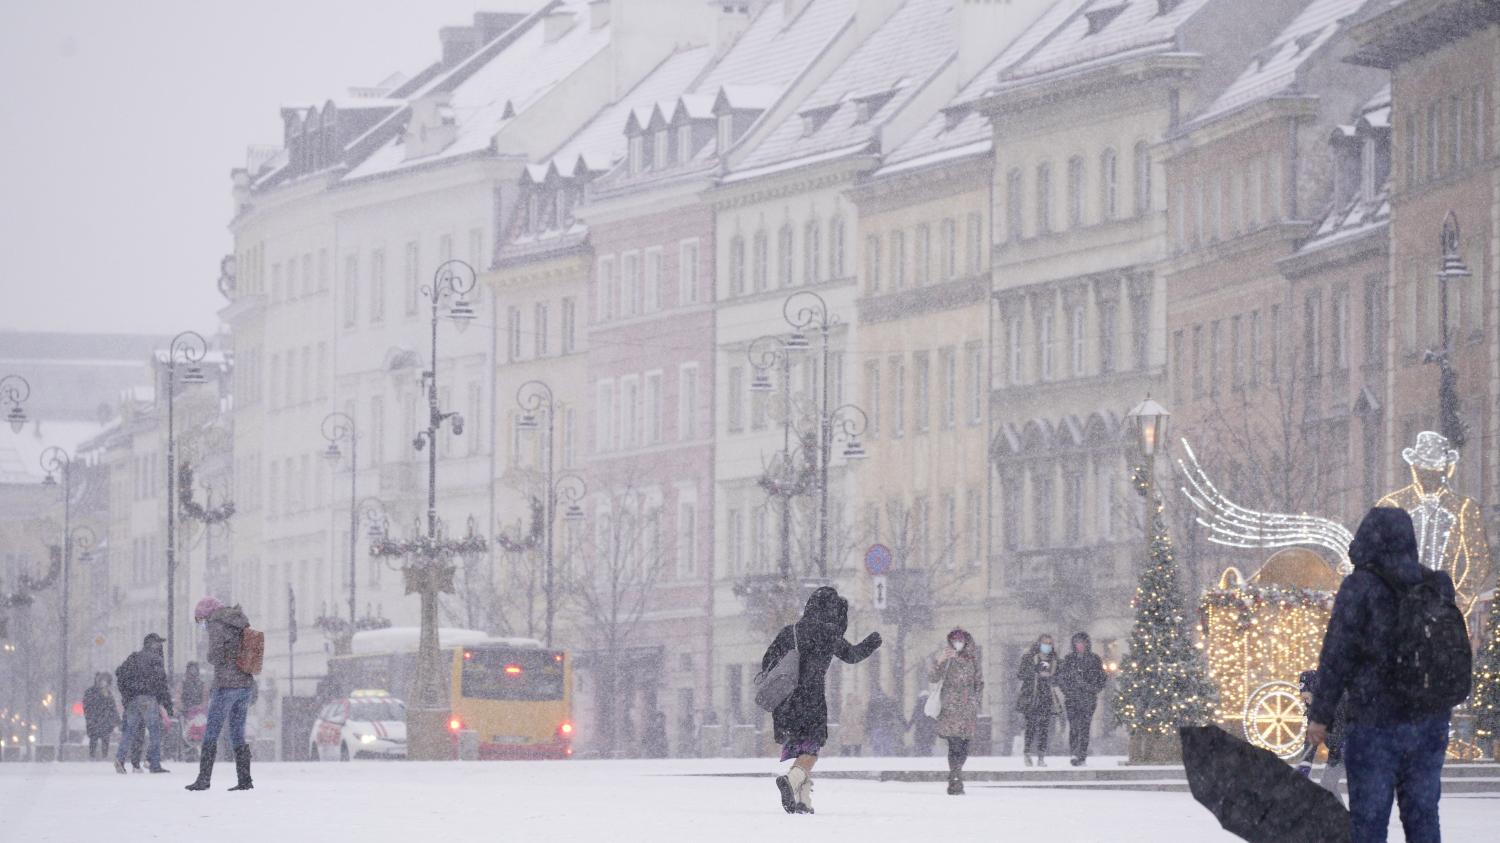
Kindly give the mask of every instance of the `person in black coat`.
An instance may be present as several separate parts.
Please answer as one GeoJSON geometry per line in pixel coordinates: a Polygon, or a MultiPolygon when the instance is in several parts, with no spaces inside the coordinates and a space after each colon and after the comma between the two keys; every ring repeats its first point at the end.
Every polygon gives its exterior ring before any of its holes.
{"type": "Polygon", "coordinates": [[[773,641],[762,660],[762,669],[768,671],[795,648],[800,655],[798,686],[773,712],[774,738],[783,747],[781,761],[796,759],[788,772],[775,778],[783,806],[788,813],[811,813],[812,770],[828,734],[828,715],[825,691],[825,675],[834,656],[849,665],[863,661],[881,645],[881,636],[874,631],[856,646],[843,639],[848,623],[848,602],[831,586],[817,588],[808,599],[802,616],[796,623],[783,628],[773,641]]]}
{"type": "Polygon", "coordinates": [[[83,695],[83,705],[86,728],[89,744],[89,758],[107,758],[109,754],[109,745],[111,734],[120,721],[120,715],[114,698],[110,690],[110,679],[108,673],[96,673],[95,682],[83,695]]]}
{"type": "Polygon", "coordinates": [[[1436,841],[1440,839],[1438,809],[1451,710],[1413,710],[1402,690],[1389,678],[1397,645],[1398,596],[1395,587],[1407,588],[1429,578],[1448,601],[1455,601],[1455,589],[1448,574],[1423,568],[1419,559],[1414,527],[1408,512],[1394,507],[1372,508],[1360,524],[1348,551],[1354,570],[1340,585],[1324,639],[1308,719],[1307,741],[1311,746],[1324,742],[1341,702],[1347,697],[1346,726],[1341,752],[1347,769],[1352,839],[1357,843],[1386,840],[1393,798],[1399,798],[1402,824],[1408,841],[1436,841]]]}
{"type": "Polygon", "coordinates": [[[1016,701],[1017,710],[1023,715],[1025,722],[1025,766],[1033,766],[1033,754],[1037,765],[1046,766],[1047,745],[1057,705],[1053,691],[1058,662],[1051,635],[1044,634],[1022,655],[1017,668],[1016,677],[1020,684],[1016,701]]]}
{"type": "Polygon", "coordinates": [[[151,632],[144,638],[142,649],[132,654],[116,669],[116,684],[125,707],[125,725],[116,757],[115,768],[118,773],[125,773],[124,763],[127,752],[137,734],[144,728],[149,739],[146,755],[150,772],[157,773],[168,772],[160,765],[162,729],[159,707],[165,709],[170,716],[174,710],[162,652],[163,637],[151,632]]]}
{"type": "Polygon", "coordinates": [[[1091,724],[1097,705],[1097,700],[1107,681],[1101,658],[1091,650],[1091,638],[1087,632],[1078,632],[1071,638],[1071,650],[1063,660],[1057,674],[1056,681],[1064,696],[1072,766],[1081,766],[1085,763],[1089,749],[1091,724]]]}

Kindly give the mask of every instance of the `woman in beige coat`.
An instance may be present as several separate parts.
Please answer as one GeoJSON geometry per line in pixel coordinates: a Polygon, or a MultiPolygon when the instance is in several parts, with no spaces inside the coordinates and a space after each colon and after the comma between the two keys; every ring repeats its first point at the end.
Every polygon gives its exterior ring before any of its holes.
{"type": "Polygon", "coordinates": [[[954,628],[947,637],[947,645],[931,666],[928,677],[930,683],[942,683],[939,695],[941,709],[937,717],[936,732],[948,742],[949,778],[947,794],[962,795],[964,791],[962,773],[968,754],[969,743],[975,736],[983,688],[981,651],[970,634],[962,628],[954,628]]]}

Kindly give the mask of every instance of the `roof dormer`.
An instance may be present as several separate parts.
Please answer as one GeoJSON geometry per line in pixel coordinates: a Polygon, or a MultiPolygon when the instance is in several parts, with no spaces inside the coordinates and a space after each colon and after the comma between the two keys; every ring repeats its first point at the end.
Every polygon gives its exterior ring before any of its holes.
{"type": "Polygon", "coordinates": [[[451,105],[451,93],[440,90],[415,99],[411,104],[410,116],[403,137],[404,160],[410,160],[436,154],[453,143],[457,135],[456,115],[451,105]]]}

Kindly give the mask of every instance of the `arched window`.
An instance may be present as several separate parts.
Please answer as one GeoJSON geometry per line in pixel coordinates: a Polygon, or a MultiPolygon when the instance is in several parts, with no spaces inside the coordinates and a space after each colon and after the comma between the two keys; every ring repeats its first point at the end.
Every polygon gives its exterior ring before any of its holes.
{"type": "Polygon", "coordinates": [[[769,268],[768,240],[766,233],[762,230],[756,233],[754,237],[752,255],[752,265],[753,287],[755,292],[762,292],[767,289],[769,268]]]}
{"type": "Polygon", "coordinates": [[[1105,220],[1116,219],[1118,206],[1117,197],[1117,157],[1113,148],[1107,148],[1101,153],[1099,170],[1100,180],[1101,196],[1100,219],[1105,220]]]}
{"type": "Polygon", "coordinates": [[[830,223],[829,262],[829,276],[834,279],[842,279],[845,275],[845,260],[846,256],[845,245],[846,236],[845,223],[841,216],[835,216],[830,223]]]}
{"type": "Polygon", "coordinates": [[[1018,242],[1023,236],[1023,177],[1020,169],[1016,168],[1009,171],[1007,175],[1006,188],[1006,229],[1007,239],[1018,242]]]}
{"type": "Polygon", "coordinates": [[[743,295],[745,291],[745,244],[743,236],[736,235],[731,239],[729,260],[730,270],[730,289],[731,295],[743,295]]]}
{"type": "Polygon", "coordinates": [[[1068,161],[1067,174],[1067,207],[1068,223],[1070,228],[1082,227],[1084,220],[1084,196],[1085,166],[1083,156],[1074,156],[1068,161]]]}
{"type": "Polygon", "coordinates": [[[794,252],[794,237],[793,228],[790,222],[785,222],[779,231],[778,236],[778,285],[783,288],[790,287],[793,282],[794,252]]]}
{"type": "Polygon", "coordinates": [[[1043,163],[1037,166],[1036,204],[1037,235],[1050,233],[1053,213],[1052,206],[1052,180],[1050,163],[1043,163]]]}
{"type": "Polygon", "coordinates": [[[820,275],[821,268],[820,264],[821,256],[820,229],[817,218],[807,220],[804,226],[804,283],[814,284],[821,280],[820,275]]]}
{"type": "Polygon", "coordinates": [[[1152,198],[1151,170],[1152,166],[1148,147],[1145,141],[1138,141],[1134,148],[1134,165],[1135,209],[1137,214],[1143,214],[1151,210],[1152,198]]]}

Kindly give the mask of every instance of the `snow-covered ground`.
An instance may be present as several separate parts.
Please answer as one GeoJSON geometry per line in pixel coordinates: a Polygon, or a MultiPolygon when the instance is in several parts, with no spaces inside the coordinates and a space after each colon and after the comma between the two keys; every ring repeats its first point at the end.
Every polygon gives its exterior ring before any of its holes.
{"type": "MultiPolygon", "coordinates": [[[[652,841],[702,840],[706,843],[763,843],[806,831],[812,839],[882,842],[1027,840],[1068,843],[1189,841],[1193,843],[1233,840],[1187,793],[1057,790],[971,785],[965,798],[946,797],[941,784],[826,779],[815,789],[816,816],[788,816],[781,811],[769,772],[781,765],[751,760],[656,761],[410,764],[370,762],[338,764],[258,764],[254,792],[227,793],[234,779],[232,765],[217,766],[213,791],[194,794],[181,790],[195,772],[186,764],[174,764],[170,775],[118,775],[106,764],[0,764],[0,841],[213,841],[217,843],[324,843],[328,841],[652,841]],[[737,775],[764,771],[765,777],[737,775]]],[[[1496,798],[1454,796],[1443,800],[1444,840],[1452,842],[1491,840],[1500,805],[1496,798]]],[[[830,770],[942,768],[936,759],[826,759],[830,770]]],[[[976,768],[1019,769],[1012,759],[976,759],[976,768]]],[[[1403,840],[1397,827],[1390,839],[1403,840]]]]}

